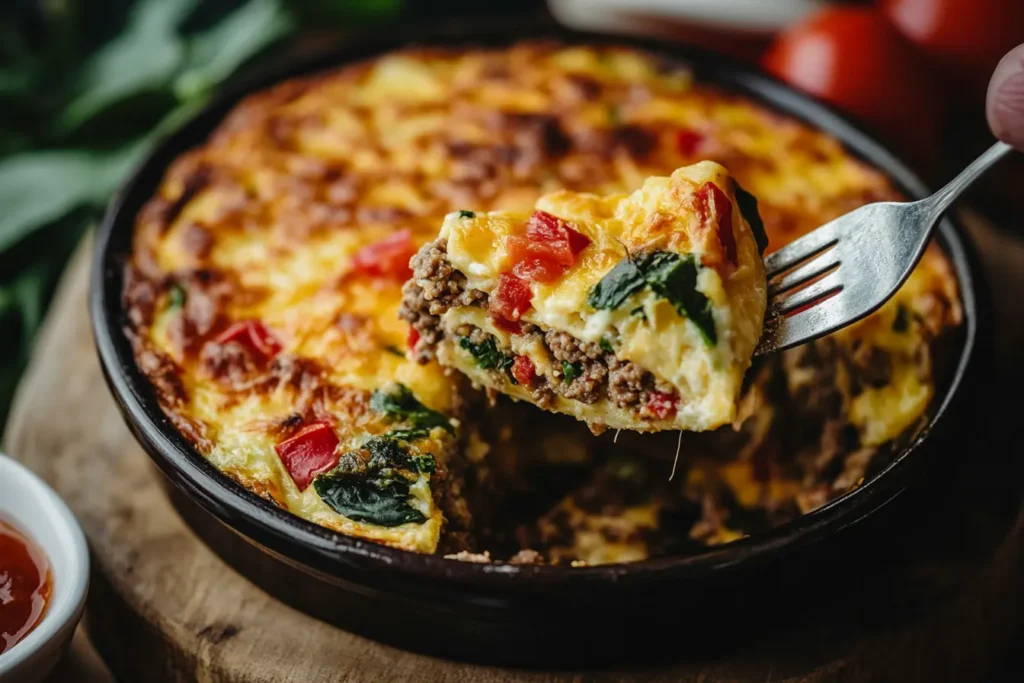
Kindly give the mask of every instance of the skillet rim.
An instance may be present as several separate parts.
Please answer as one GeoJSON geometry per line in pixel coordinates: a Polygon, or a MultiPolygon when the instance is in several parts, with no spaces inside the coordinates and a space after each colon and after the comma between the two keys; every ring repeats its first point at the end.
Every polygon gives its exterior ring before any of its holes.
{"type": "Polygon", "coordinates": [[[836,137],[848,152],[882,172],[910,199],[927,194],[926,185],[894,154],[847,117],[751,67],[699,49],[655,39],[591,33],[546,25],[529,27],[474,21],[437,28],[410,27],[388,28],[388,37],[353,40],[341,47],[261,71],[227,89],[153,147],[114,196],[99,227],[94,248],[89,297],[92,328],[104,377],[129,428],[160,470],[191,499],[224,524],[275,557],[323,578],[354,588],[343,576],[350,572],[374,572],[373,582],[379,585],[417,579],[522,594],[554,587],[612,584],[621,589],[650,582],[692,580],[778,558],[782,552],[808,547],[877,512],[906,489],[910,478],[927,461],[928,438],[972,378],[968,370],[977,363],[981,325],[987,322],[981,270],[970,243],[947,217],[939,224],[938,238],[956,273],[964,316],[954,369],[924,428],[868,481],[816,510],[761,533],[691,555],[662,557],[639,562],[577,567],[470,563],[396,549],[337,533],[279,509],[223,475],[187,442],[160,409],[148,381],[138,368],[125,333],[121,298],[123,270],[138,207],[151,197],[170,162],[206,138],[241,98],[283,81],[358,62],[395,49],[439,46],[490,46],[549,39],[572,44],[616,44],[655,53],[692,70],[699,81],[713,83],[836,137]]]}

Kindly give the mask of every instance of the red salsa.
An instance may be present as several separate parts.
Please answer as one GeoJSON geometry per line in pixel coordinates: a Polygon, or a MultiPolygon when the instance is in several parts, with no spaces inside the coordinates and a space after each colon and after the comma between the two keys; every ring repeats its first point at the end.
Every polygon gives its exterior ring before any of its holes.
{"type": "Polygon", "coordinates": [[[0,519],[0,654],[11,648],[32,631],[43,617],[51,594],[52,579],[48,561],[41,549],[12,526],[0,519]]]}

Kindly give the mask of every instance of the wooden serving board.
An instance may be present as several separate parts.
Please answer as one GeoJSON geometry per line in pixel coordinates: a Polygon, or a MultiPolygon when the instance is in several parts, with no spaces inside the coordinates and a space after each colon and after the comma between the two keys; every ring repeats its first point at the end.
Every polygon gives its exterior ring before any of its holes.
{"type": "MultiPolygon", "coordinates": [[[[588,680],[701,681],[977,681],[1001,660],[1024,625],[1024,522],[1019,505],[1007,506],[989,493],[1006,489],[1002,482],[985,481],[985,473],[950,495],[950,507],[932,529],[922,528],[925,539],[908,569],[916,590],[925,585],[936,596],[911,616],[886,615],[842,638],[820,634],[833,632],[810,623],[798,633],[766,633],[763,639],[710,661],[684,661],[665,668],[609,672],[548,672],[499,669],[447,662],[394,649],[331,627],[286,607],[236,574],[192,534],[168,503],[159,485],[160,475],[126,429],[102,378],[92,341],[86,303],[91,241],[78,250],[66,273],[16,401],[6,433],[6,450],[42,475],[75,510],[89,538],[93,559],[93,580],[84,626],[69,661],[62,664],[54,680],[101,682],[107,679],[88,649],[90,640],[118,680],[151,682],[412,681],[588,680]]],[[[972,233],[985,254],[989,272],[1005,291],[1019,291],[1024,277],[1024,246],[972,220],[972,233]]],[[[1011,299],[999,309],[1001,357],[1020,345],[1024,315],[1010,315],[1021,305],[1011,299]]],[[[1013,436],[998,442],[990,432],[978,448],[1006,448],[1013,436]]],[[[843,621],[822,603],[822,623],[843,621]]],[[[666,619],[699,619],[699,615],[667,615],[666,619]]],[[[875,596],[884,613],[887,596],[875,596]]]]}

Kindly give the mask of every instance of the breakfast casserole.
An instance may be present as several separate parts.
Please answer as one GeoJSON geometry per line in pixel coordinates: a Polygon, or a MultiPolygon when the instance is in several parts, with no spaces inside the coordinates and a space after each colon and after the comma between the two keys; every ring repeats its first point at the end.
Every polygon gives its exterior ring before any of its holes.
{"type": "MultiPolygon", "coordinates": [[[[644,316],[691,345],[732,343],[713,412],[651,427],[720,427],[703,431],[591,433],[583,422],[534,407],[545,399],[522,393],[518,402],[478,391],[468,378],[429,358],[433,350],[502,367],[508,338],[475,309],[491,311],[456,274],[429,274],[428,249],[455,251],[437,240],[442,223],[450,236],[506,212],[525,217],[515,228],[526,236],[531,216],[558,232],[570,226],[590,241],[572,261],[605,242],[582,214],[617,210],[632,197],[659,202],[659,186],[678,171],[696,181],[711,178],[724,198],[709,197],[717,227],[730,211],[738,266],[755,268],[744,287],[763,287],[742,197],[753,197],[771,250],[865,202],[899,198],[886,176],[849,155],[835,139],[740,95],[696,80],[685,66],[631,48],[526,42],[506,47],[411,48],[278,85],[241,101],[203,144],[179,156],[137,218],[123,294],[127,336],[166,416],[205,459],[246,490],[310,522],[365,540],[411,551],[482,561],[593,564],[699,551],[789,521],[856,487],[892,457],[897,445],[921,424],[941,378],[940,343],[961,321],[957,284],[945,255],[933,245],[898,295],[872,316],[823,340],[745,365],[758,306],[727,323],[717,310],[669,306],[645,276],[622,306],[606,309],[578,300],[594,292],[590,282],[573,294],[586,315],[620,331],[619,343],[635,339],[644,316]],[[444,322],[408,289],[450,285],[454,319],[444,322]],[[461,334],[456,324],[484,330],[498,340],[461,334]],[[620,316],[641,309],[625,328],[620,316]]],[[[550,401],[620,408],[606,381],[592,404],[575,373],[587,371],[580,358],[558,358],[549,340],[547,354],[560,361],[545,377],[569,381],[550,401]]],[[[587,277],[606,276],[627,254],[617,245],[587,277]]],[[[672,377],[641,381],[637,398],[654,415],[650,397],[672,377]]],[[[580,329],[525,315],[518,325],[550,325],[549,335],[580,329]]],[[[627,426],[608,411],[594,425],[627,426]]],[[[578,337],[608,354],[601,337],[578,337]]]]}

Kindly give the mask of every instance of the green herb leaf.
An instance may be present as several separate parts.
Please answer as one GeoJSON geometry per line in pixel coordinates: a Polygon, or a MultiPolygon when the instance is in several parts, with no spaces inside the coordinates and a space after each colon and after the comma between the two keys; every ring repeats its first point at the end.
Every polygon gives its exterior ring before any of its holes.
{"type": "Polygon", "coordinates": [[[362,447],[370,453],[370,457],[366,464],[367,468],[373,471],[380,471],[385,469],[394,468],[408,469],[411,465],[407,452],[398,441],[387,437],[377,436],[369,438],[362,447]]]}
{"type": "Polygon", "coordinates": [[[605,275],[591,291],[587,300],[588,305],[595,309],[601,309],[614,310],[623,304],[630,296],[643,288],[646,284],[643,273],[632,261],[626,259],[621,262],[605,275]]]}
{"type": "Polygon", "coordinates": [[[490,337],[484,342],[477,344],[472,343],[467,336],[459,339],[459,346],[469,352],[476,360],[478,367],[485,370],[496,369],[509,370],[514,362],[514,358],[504,354],[498,350],[494,339],[490,337]]]}
{"type": "Polygon", "coordinates": [[[458,213],[459,218],[467,219],[476,217],[474,211],[460,210],[458,213]]]}
{"type": "Polygon", "coordinates": [[[184,41],[177,31],[179,26],[198,4],[198,0],[141,0],[133,8],[124,29],[114,38],[97,51],[84,65],[76,81],[78,95],[64,110],[55,123],[59,134],[65,134],[79,127],[110,106],[133,96],[166,88],[183,63],[186,54],[184,41]]]}
{"type": "Polygon", "coordinates": [[[373,474],[359,474],[334,471],[317,477],[313,483],[315,491],[332,509],[352,520],[387,527],[393,527],[408,523],[423,523],[428,518],[410,504],[410,483],[402,474],[392,471],[373,474]]]}
{"type": "Polygon", "coordinates": [[[426,428],[404,428],[390,431],[385,435],[389,438],[407,441],[413,441],[424,437],[429,436],[431,430],[426,428]]]}
{"type": "Polygon", "coordinates": [[[671,252],[656,252],[645,259],[639,266],[644,273],[646,279],[656,294],[668,300],[680,314],[689,318],[698,328],[707,343],[712,346],[717,342],[717,338],[710,300],[696,288],[698,269],[695,257],[691,255],[683,257],[671,252]]]}
{"type": "Polygon", "coordinates": [[[414,456],[411,459],[412,463],[420,473],[431,474],[435,472],[436,466],[436,462],[434,456],[430,454],[424,454],[426,455],[414,456]]]}
{"type": "Polygon", "coordinates": [[[582,366],[579,362],[574,364],[567,361],[562,361],[562,370],[563,378],[566,383],[570,383],[582,375],[582,366]]]}
{"type": "Polygon", "coordinates": [[[760,255],[763,256],[769,244],[769,240],[759,213],[757,199],[751,194],[743,189],[737,181],[733,178],[734,191],[737,203],[743,217],[751,227],[760,255]]]}
{"type": "Polygon", "coordinates": [[[405,354],[397,347],[391,344],[383,346],[384,350],[391,354],[401,358],[405,358],[405,354]]]}
{"type": "Polygon", "coordinates": [[[0,251],[4,250],[34,230],[64,216],[81,205],[98,205],[105,201],[120,179],[134,161],[134,147],[122,152],[107,154],[98,154],[81,151],[45,151],[25,153],[0,160],[0,251]]]}
{"type": "Polygon", "coordinates": [[[424,429],[428,430],[434,427],[440,427],[450,432],[454,430],[448,418],[442,414],[427,407],[418,401],[409,389],[404,384],[396,383],[388,389],[378,389],[372,395],[370,405],[373,410],[383,414],[392,420],[402,420],[408,422],[413,429],[424,429]]]}
{"type": "Polygon", "coordinates": [[[630,311],[630,315],[636,315],[640,316],[643,321],[647,322],[647,317],[643,305],[638,306],[630,311]]]}
{"type": "Polygon", "coordinates": [[[185,70],[175,79],[173,90],[180,99],[188,99],[207,95],[242,64],[268,45],[292,29],[293,22],[278,0],[250,0],[222,19],[212,28],[191,38],[188,44],[185,70]]]}
{"type": "Polygon", "coordinates": [[[614,347],[611,341],[606,337],[602,337],[599,341],[599,346],[602,350],[610,353],[614,353],[614,347]]]}

